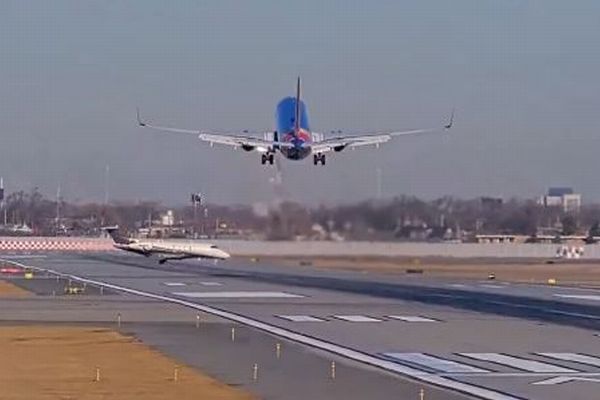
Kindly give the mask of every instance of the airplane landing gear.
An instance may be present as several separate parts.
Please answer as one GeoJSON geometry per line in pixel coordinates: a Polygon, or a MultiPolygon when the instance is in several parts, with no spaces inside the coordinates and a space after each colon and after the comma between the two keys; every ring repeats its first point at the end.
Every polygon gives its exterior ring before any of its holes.
{"type": "Polygon", "coordinates": [[[268,163],[268,164],[273,165],[274,161],[274,153],[265,153],[261,155],[261,164],[264,165],[268,163]]]}
{"type": "Polygon", "coordinates": [[[318,165],[320,161],[321,165],[325,165],[326,163],[326,158],[325,154],[319,153],[313,155],[313,163],[314,165],[318,165]]]}

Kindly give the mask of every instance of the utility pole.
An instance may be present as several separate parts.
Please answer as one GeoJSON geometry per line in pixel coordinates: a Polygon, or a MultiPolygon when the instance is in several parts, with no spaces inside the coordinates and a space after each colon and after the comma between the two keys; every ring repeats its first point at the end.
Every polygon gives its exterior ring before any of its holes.
{"type": "Polygon", "coordinates": [[[3,177],[0,177],[0,204],[3,211],[4,217],[4,221],[3,225],[6,226],[7,224],[7,214],[6,205],[4,199],[4,184],[3,177]]]}
{"type": "Polygon", "coordinates": [[[381,200],[382,196],[383,185],[382,178],[382,170],[379,166],[376,169],[376,181],[377,185],[376,192],[376,198],[381,200]]]}
{"type": "Polygon", "coordinates": [[[61,202],[60,194],[61,190],[60,185],[57,187],[56,202],[56,233],[57,235],[60,229],[60,200],[61,202]]]}
{"type": "Polygon", "coordinates": [[[208,208],[206,207],[204,207],[203,214],[202,224],[201,228],[201,232],[202,236],[205,236],[206,234],[206,227],[205,229],[206,222],[208,218],[208,208]]]}
{"type": "Polygon", "coordinates": [[[106,163],[104,174],[104,203],[105,207],[108,203],[109,199],[109,186],[110,170],[110,166],[106,163]]]}
{"type": "Polygon", "coordinates": [[[193,207],[193,232],[192,232],[194,239],[197,239],[198,217],[198,210],[200,206],[202,206],[203,202],[203,198],[201,192],[191,193],[191,199],[193,207]]]}

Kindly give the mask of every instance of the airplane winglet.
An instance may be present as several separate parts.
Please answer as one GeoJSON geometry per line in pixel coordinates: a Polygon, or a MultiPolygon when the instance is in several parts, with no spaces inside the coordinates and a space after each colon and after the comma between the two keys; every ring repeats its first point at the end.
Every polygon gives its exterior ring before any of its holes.
{"type": "Polygon", "coordinates": [[[451,114],[448,124],[443,127],[447,130],[448,130],[452,128],[454,119],[455,112],[455,108],[453,108],[451,114]]]}
{"type": "Polygon", "coordinates": [[[136,114],[137,122],[140,127],[145,127],[146,125],[146,123],[142,121],[141,117],[140,116],[140,112],[138,107],[136,107],[136,114]]]}

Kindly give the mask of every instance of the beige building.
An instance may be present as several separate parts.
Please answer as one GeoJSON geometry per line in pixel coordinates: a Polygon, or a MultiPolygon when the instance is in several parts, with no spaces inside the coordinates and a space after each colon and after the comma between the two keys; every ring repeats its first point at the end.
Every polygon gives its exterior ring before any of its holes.
{"type": "Polygon", "coordinates": [[[575,193],[572,188],[550,188],[547,194],[538,199],[538,204],[539,204],[545,207],[561,207],[566,212],[579,212],[581,205],[581,194],[575,193]]]}

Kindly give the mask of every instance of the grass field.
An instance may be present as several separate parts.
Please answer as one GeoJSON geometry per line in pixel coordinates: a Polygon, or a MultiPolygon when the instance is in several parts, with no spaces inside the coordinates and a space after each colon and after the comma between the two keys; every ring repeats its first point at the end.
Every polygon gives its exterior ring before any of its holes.
{"type": "Polygon", "coordinates": [[[173,379],[176,362],[130,337],[124,336],[112,330],[101,328],[30,326],[0,327],[0,398],[4,400],[104,400],[108,399],[131,400],[162,400],[166,399],[189,400],[193,399],[244,400],[254,398],[247,393],[219,382],[188,367],[178,366],[177,380],[173,379]],[[99,368],[100,381],[96,381],[96,368],[99,368]]]}
{"type": "Polygon", "coordinates": [[[0,279],[0,297],[26,297],[31,295],[31,293],[21,288],[16,286],[9,282],[0,279]]]}

